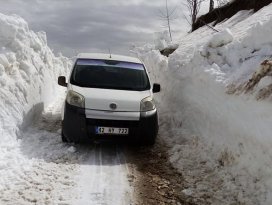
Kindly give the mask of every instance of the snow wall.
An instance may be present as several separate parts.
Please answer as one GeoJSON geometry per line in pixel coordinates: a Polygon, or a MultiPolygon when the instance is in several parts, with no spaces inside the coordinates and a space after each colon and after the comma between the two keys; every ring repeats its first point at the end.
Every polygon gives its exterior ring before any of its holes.
{"type": "Polygon", "coordinates": [[[187,183],[188,189],[183,190],[184,194],[190,195],[194,198],[203,197],[212,204],[232,204],[238,202],[242,204],[271,204],[272,182],[271,170],[272,166],[272,96],[270,90],[272,82],[271,73],[260,80],[253,89],[247,92],[243,89],[255,71],[261,72],[261,64],[264,60],[272,58],[272,21],[270,13],[272,6],[269,6],[252,15],[251,11],[242,11],[216,28],[221,32],[217,33],[207,28],[202,28],[182,38],[178,50],[168,59],[160,55],[153,45],[149,45],[133,50],[145,63],[152,75],[153,82],[162,83],[162,92],[156,97],[160,113],[160,138],[165,141],[170,148],[169,152],[171,163],[181,171],[187,183]],[[263,89],[268,90],[264,98],[257,98],[263,89]]]}
{"type": "Polygon", "coordinates": [[[0,145],[0,175],[2,176],[0,180],[0,189],[8,185],[13,176],[20,176],[20,170],[24,170],[24,166],[29,166],[25,161],[26,160],[20,153],[20,132],[28,125],[32,123],[35,118],[40,115],[44,108],[55,100],[58,89],[66,90],[57,86],[57,77],[60,75],[66,75],[71,66],[70,60],[60,55],[56,57],[47,45],[46,33],[42,32],[36,33],[30,30],[27,23],[21,18],[15,15],[9,16],[0,13],[0,134],[1,138],[0,145]]]}

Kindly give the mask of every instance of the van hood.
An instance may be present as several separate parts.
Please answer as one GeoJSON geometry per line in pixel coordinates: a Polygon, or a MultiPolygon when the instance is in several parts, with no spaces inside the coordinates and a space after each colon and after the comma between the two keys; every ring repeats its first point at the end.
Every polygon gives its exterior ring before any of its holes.
{"type": "Polygon", "coordinates": [[[152,95],[152,94],[151,90],[143,91],[135,91],[119,90],[107,89],[93,88],[89,88],[81,87],[69,84],[69,89],[74,91],[84,96],[85,100],[85,107],[86,109],[97,110],[109,111],[130,112],[139,112],[140,110],[140,104],[141,100],[152,95]],[[111,109],[111,104],[115,104],[116,105],[116,109],[111,109]]]}

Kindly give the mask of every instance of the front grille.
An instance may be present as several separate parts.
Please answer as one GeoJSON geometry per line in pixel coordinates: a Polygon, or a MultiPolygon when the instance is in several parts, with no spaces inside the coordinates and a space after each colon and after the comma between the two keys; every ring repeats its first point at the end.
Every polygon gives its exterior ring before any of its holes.
{"type": "Polygon", "coordinates": [[[114,127],[138,127],[140,121],[131,121],[115,120],[109,120],[93,119],[86,119],[87,121],[87,125],[92,126],[97,126],[114,127]]]}

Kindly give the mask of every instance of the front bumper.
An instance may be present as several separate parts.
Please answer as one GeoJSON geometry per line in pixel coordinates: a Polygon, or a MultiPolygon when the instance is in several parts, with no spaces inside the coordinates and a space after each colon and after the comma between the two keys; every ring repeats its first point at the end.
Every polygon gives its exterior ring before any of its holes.
{"type": "Polygon", "coordinates": [[[139,120],[116,120],[96,119],[90,118],[86,118],[85,109],[77,107],[71,105],[66,102],[65,104],[63,124],[62,125],[62,131],[64,136],[70,141],[78,143],[80,142],[93,141],[115,140],[122,139],[141,141],[146,139],[144,138],[156,137],[158,132],[158,117],[156,111],[148,115],[144,114],[141,115],[139,120]],[[120,136],[116,135],[112,136],[101,135],[97,135],[95,131],[96,126],[108,127],[112,127],[129,128],[129,135],[120,136]]]}

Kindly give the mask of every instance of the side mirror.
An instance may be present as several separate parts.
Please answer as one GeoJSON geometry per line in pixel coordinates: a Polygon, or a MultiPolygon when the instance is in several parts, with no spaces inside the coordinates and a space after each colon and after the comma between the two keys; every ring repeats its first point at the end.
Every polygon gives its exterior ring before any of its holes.
{"type": "Polygon", "coordinates": [[[154,83],[153,86],[153,93],[157,93],[160,92],[161,88],[160,84],[154,83]]]}
{"type": "Polygon", "coordinates": [[[59,76],[58,79],[58,85],[65,87],[67,87],[68,83],[67,85],[65,76],[59,76]]]}

